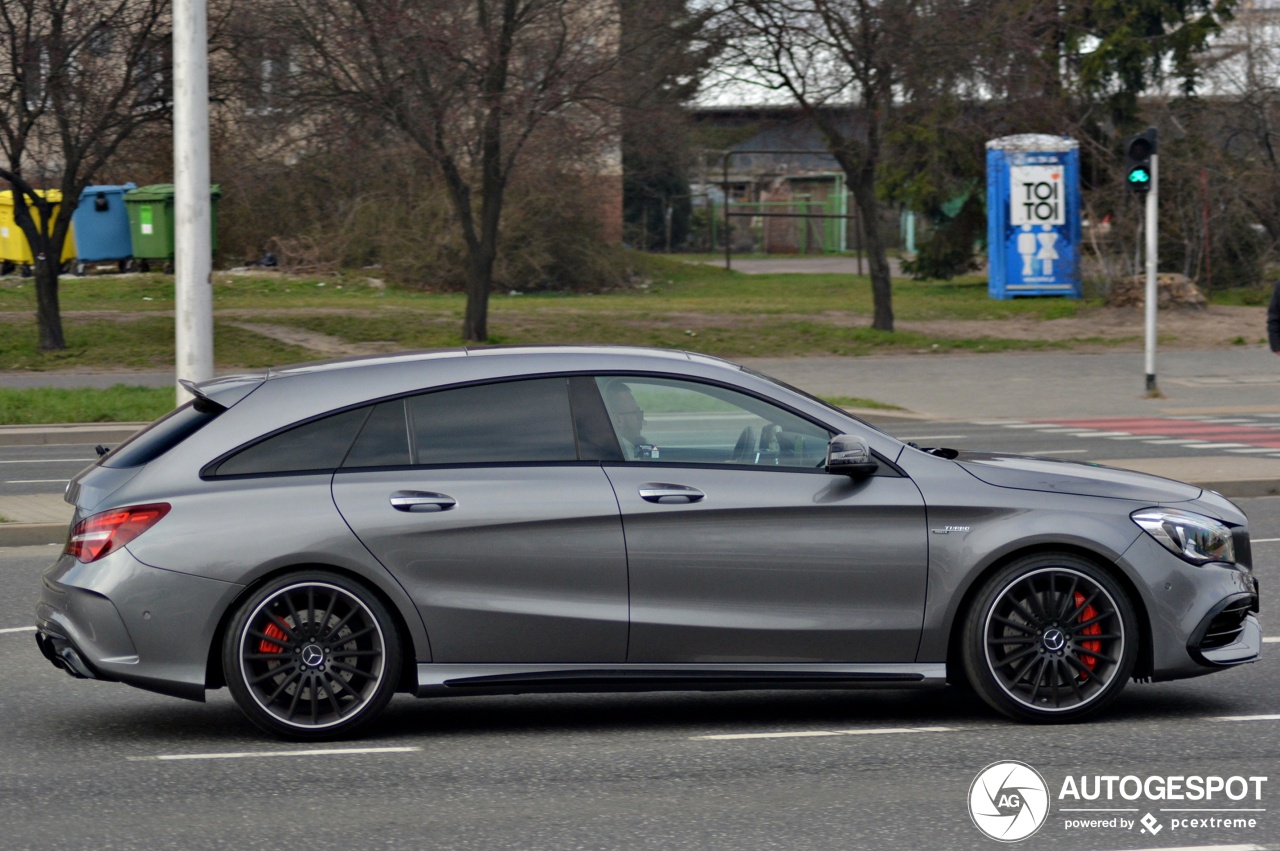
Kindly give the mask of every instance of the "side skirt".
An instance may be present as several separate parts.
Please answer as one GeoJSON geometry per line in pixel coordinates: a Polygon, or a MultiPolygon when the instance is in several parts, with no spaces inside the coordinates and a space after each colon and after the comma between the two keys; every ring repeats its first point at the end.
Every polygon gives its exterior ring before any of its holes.
{"type": "Polygon", "coordinates": [[[570,664],[418,664],[418,697],[547,692],[584,692],[779,689],[912,688],[942,687],[946,681],[946,663],[906,664],[640,664],[596,665],[570,664]]]}

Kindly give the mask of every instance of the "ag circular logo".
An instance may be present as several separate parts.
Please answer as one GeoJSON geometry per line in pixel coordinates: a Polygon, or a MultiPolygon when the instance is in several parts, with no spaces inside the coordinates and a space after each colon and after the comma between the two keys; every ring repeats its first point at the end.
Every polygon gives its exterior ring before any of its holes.
{"type": "Polygon", "coordinates": [[[1045,823],[1049,808],[1049,792],[1043,777],[1033,768],[1023,763],[1014,761],[1001,761],[988,766],[975,777],[970,789],[968,804],[971,817],[975,825],[990,838],[1003,842],[1016,842],[1030,837],[1045,823]]]}

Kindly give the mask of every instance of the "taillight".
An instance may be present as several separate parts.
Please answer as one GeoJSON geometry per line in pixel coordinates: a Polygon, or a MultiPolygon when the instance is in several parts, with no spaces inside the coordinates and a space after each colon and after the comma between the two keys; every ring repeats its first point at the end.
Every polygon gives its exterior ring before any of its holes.
{"type": "Polygon", "coordinates": [[[166,503],[158,503],[114,509],[96,514],[82,520],[73,527],[64,551],[86,564],[95,561],[124,546],[150,528],[167,514],[172,507],[166,503]]]}

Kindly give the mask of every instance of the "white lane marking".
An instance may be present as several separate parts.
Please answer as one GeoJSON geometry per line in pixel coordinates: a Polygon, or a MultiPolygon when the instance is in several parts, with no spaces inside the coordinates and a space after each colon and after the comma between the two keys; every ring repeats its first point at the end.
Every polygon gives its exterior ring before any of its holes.
{"type": "Polygon", "coordinates": [[[7,480],[5,484],[34,483],[65,483],[69,480],[66,477],[58,479],[26,480],[7,480]]]}
{"type": "Polygon", "coordinates": [[[1193,445],[1202,443],[1204,441],[1187,439],[1153,439],[1146,442],[1155,445],[1193,445]]]}
{"type": "Polygon", "coordinates": [[[1113,439],[1119,437],[1127,437],[1132,436],[1127,432],[1103,431],[1096,431],[1086,434],[1077,434],[1076,436],[1081,438],[1088,437],[1106,438],[1113,439]]]}
{"type": "Polygon", "coordinates": [[[837,736],[893,734],[947,732],[955,731],[959,728],[941,727],[910,727],[908,728],[879,728],[855,730],[812,731],[711,735],[689,737],[695,741],[713,741],[794,738],[837,736]]]}
{"type": "Polygon", "coordinates": [[[1253,538],[1250,540],[1254,543],[1269,542],[1276,542],[1280,541],[1280,538],[1253,538]]]}
{"type": "Polygon", "coordinates": [[[1092,435],[1098,433],[1097,429],[1073,427],[1052,426],[1054,427],[1045,427],[1040,430],[1045,433],[1064,434],[1092,435]]]}
{"type": "Polygon", "coordinates": [[[33,626],[24,627],[0,629],[0,634],[9,634],[25,632],[32,632],[36,631],[37,627],[33,626]]]}
{"type": "Polygon", "coordinates": [[[1051,426],[1046,426],[1045,424],[1037,423],[1010,423],[1005,426],[1012,429],[1040,429],[1051,428],[1051,426]]]}
{"type": "Polygon", "coordinates": [[[1074,454],[1081,454],[1086,453],[1090,450],[1084,449],[1061,449],[1059,450],[1044,450],[1028,451],[1024,454],[1031,455],[1051,455],[1074,454]]]}
{"type": "Polygon", "coordinates": [[[1206,449],[1221,449],[1226,450],[1248,446],[1248,444],[1232,443],[1202,443],[1187,448],[1206,449]]]}
{"type": "Polygon", "coordinates": [[[1109,437],[1106,439],[1115,440],[1148,440],[1167,439],[1167,435],[1133,434],[1126,433],[1122,436],[1109,437]]]}
{"type": "Polygon", "coordinates": [[[236,752],[189,754],[175,754],[126,758],[131,761],[169,761],[235,759],[270,757],[324,756],[415,752],[420,751],[420,747],[407,747],[357,748],[313,749],[309,750],[254,752],[236,752]]]}
{"type": "Polygon", "coordinates": [[[1280,637],[1265,637],[1262,639],[1264,643],[1276,643],[1280,642],[1280,637]]]}
{"type": "Polygon", "coordinates": [[[70,459],[26,459],[0,460],[0,464],[35,463],[63,463],[89,461],[96,460],[93,458],[72,458],[70,459]]]}
{"type": "Polygon", "coordinates": [[[1207,720],[1220,721],[1242,722],[1247,721],[1271,721],[1280,720],[1280,714],[1267,714],[1265,715],[1241,716],[1229,716],[1213,717],[1207,720]]]}
{"type": "Polygon", "coordinates": [[[1239,454],[1255,454],[1272,452],[1276,451],[1274,447],[1263,448],[1253,447],[1255,448],[1241,449],[1229,449],[1228,452],[1239,454]]]}
{"type": "Polygon", "coordinates": [[[909,436],[898,436],[897,439],[904,442],[908,441],[929,440],[962,439],[966,439],[970,436],[959,434],[951,435],[931,435],[909,436]]]}
{"type": "Polygon", "coordinates": [[[1250,844],[1243,845],[1225,845],[1203,846],[1188,846],[1173,848],[1159,848],[1153,850],[1155,851],[1265,851],[1265,846],[1250,844]]]}
{"type": "Polygon", "coordinates": [[[998,419],[996,420],[976,420],[970,421],[973,425],[996,426],[1010,426],[1023,423],[1025,421],[1016,420],[998,419]]]}

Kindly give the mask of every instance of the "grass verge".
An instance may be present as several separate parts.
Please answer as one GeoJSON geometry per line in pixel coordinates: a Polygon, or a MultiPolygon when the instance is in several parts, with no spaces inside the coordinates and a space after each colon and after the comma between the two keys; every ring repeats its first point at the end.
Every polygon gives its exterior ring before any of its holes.
{"type": "Polygon", "coordinates": [[[128,386],[122,384],[106,389],[62,388],[0,389],[0,425],[60,423],[142,422],[154,420],[174,407],[175,389],[128,386]]]}

